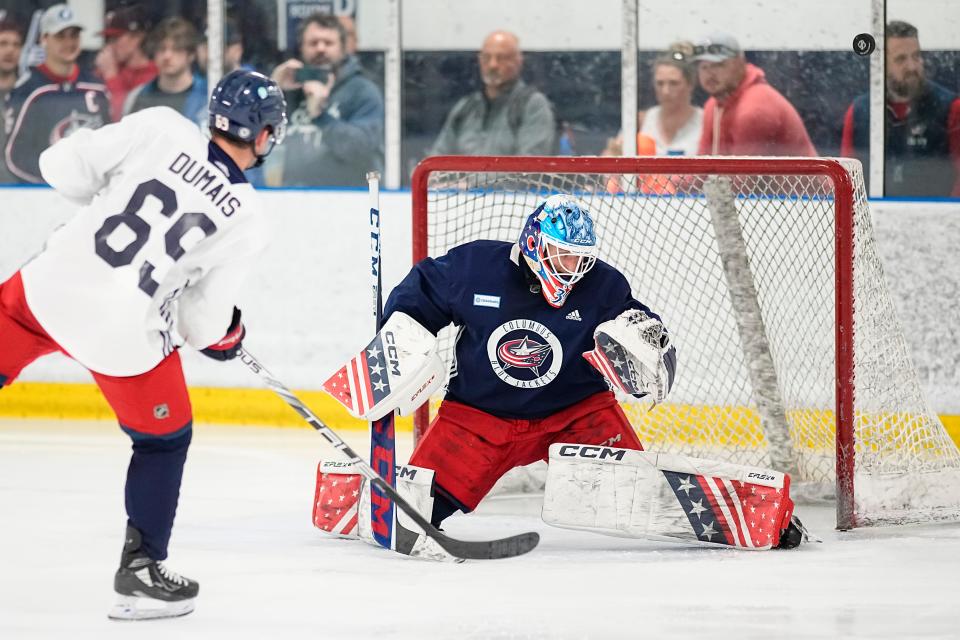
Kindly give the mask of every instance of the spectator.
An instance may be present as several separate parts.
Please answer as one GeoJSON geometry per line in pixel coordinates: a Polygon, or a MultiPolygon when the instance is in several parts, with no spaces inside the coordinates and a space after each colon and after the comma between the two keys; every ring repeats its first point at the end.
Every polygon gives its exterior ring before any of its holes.
{"type": "MultiPolygon", "coordinates": [[[[960,99],[946,88],[926,78],[917,29],[906,22],[892,21],[886,27],[886,83],[884,193],[888,196],[947,196],[960,197],[960,99]]],[[[863,94],[855,99],[845,114],[841,145],[841,155],[858,158],[864,165],[865,174],[869,176],[869,94],[863,94]]]]}
{"type": "MultiPolygon", "coordinates": [[[[645,124],[648,111],[644,110],[639,110],[637,116],[636,156],[649,156],[656,155],[657,150],[656,145],[656,141],[648,135],[642,132],[645,124]]],[[[608,138],[605,147],[601,152],[600,156],[613,156],[615,157],[623,155],[623,134],[621,130],[616,137],[608,138]]]]}
{"type": "MultiPolygon", "coordinates": [[[[691,104],[696,72],[690,61],[692,54],[692,44],[682,42],[672,45],[667,52],[657,57],[651,67],[658,106],[638,112],[636,152],[638,156],[659,155],[696,155],[702,130],[703,110],[691,104]]],[[[622,156],[622,131],[614,138],[609,138],[601,156],[622,156]]]]}
{"type": "Polygon", "coordinates": [[[80,39],[81,24],[71,9],[65,4],[56,4],[45,10],[40,19],[41,45],[45,54],[45,62],[28,70],[19,80],[8,96],[7,121],[8,138],[5,149],[5,161],[10,172],[20,181],[31,183],[43,183],[37,162],[41,152],[54,143],[81,128],[97,128],[110,121],[110,107],[105,85],[75,63],[81,52],[80,39]]]}
{"type": "MultiPolygon", "coordinates": [[[[0,12],[0,114],[3,113],[3,107],[7,96],[13,88],[16,82],[18,74],[18,64],[23,42],[19,26],[6,18],[4,13],[0,12]]],[[[0,162],[0,184],[16,182],[16,178],[8,170],[5,163],[0,162]]],[[[0,119],[0,150],[5,147],[6,138],[5,127],[0,119]]]]}
{"type": "Polygon", "coordinates": [[[692,105],[692,96],[695,85],[695,69],[690,61],[691,46],[679,42],[667,52],[656,59],[652,65],[653,81],[657,105],[648,109],[640,132],[654,140],[656,148],[656,155],[680,155],[691,156],[697,154],[703,123],[703,109],[692,105]]]}
{"type": "Polygon", "coordinates": [[[555,153],[556,127],[552,106],[545,96],[520,78],[523,58],[518,39],[514,34],[504,31],[494,31],[485,39],[478,57],[483,89],[460,99],[450,111],[438,137],[429,151],[430,155],[546,155],[555,153]]]}
{"type": "Polygon", "coordinates": [[[354,55],[357,53],[358,43],[355,19],[348,15],[339,15],[338,18],[346,33],[345,50],[350,55],[354,55]]]}
{"type": "MultiPolygon", "coordinates": [[[[226,20],[224,26],[223,76],[237,69],[255,70],[248,65],[243,64],[244,49],[241,30],[233,20],[226,20]]],[[[202,40],[198,45],[197,50],[196,66],[200,74],[206,75],[208,66],[208,40],[206,31],[202,40]]]]}
{"type": "MultiPolygon", "coordinates": [[[[650,193],[656,193],[658,176],[638,175],[634,181],[620,174],[607,175],[605,186],[607,192],[613,194],[622,193],[624,185],[634,185],[643,192],[650,193]]],[[[641,109],[637,114],[636,156],[653,156],[657,153],[656,143],[653,138],[641,132],[645,122],[647,111],[641,109]]],[[[616,157],[624,155],[623,150],[623,134],[622,129],[616,137],[608,138],[605,148],[601,152],[600,156],[611,156],[616,157]]]]}
{"type": "Polygon", "coordinates": [[[765,75],[761,69],[746,61],[738,42],[728,34],[716,33],[696,43],[693,49],[693,59],[698,62],[698,73],[701,86],[711,96],[705,104],[703,126],[698,151],[699,155],[752,155],[815,156],[816,152],[800,116],[786,98],[766,82],[765,75]]]}
{"type": "MultiPolygon", "coordinates": [[[[383,98],[377,86],[364,76],[357,59],[346,52],[347,34],[341,22],[333,14],[313,13],[301,23],[298,37],[301,59],[290,59],[277,66],[272,73],[273,78],[285,91],[292,114],[280,170],[283,184],[289,186],[327,185],[332,186],[366,186],[365,174],[370,170],[382,171],[384,151],[384,107],[383,98]]],[[[274,175],[268,164],[267,174],[274,175]]]]}
{"type": "Polygon", "coordinates": [[[18,25],[12,21],[0,17],[0,103],[2,103],[13,88],[16,82],[18,74],[18,64],[23,42],[22,34],[18,25]]]}
{"type": "Polygon", "coordinates": [[[124,103],[131,90],[152,80],[157,74],[156,64],[146,55],[144,47],[148,27],[145,16],[138,5],[120,8],[106,13],[103,34],[105,45],[97,55],[94,62],[97,70],[104,82],[110,95],[112,120],[116,121],[122,117],[124,103]]]}
{"type": "Polygon", "coordinates": [[[157,106],[168,106],[202,126],[207,122],[207,84],[205,78],[193,73],[198,41],[197,30],[191,23],[180,17],[169,17],[160,22],[150,35],[148,46],[158,71],[155,79],[135,89],[129,94],[124,109],[124,115],[157,106]]]}

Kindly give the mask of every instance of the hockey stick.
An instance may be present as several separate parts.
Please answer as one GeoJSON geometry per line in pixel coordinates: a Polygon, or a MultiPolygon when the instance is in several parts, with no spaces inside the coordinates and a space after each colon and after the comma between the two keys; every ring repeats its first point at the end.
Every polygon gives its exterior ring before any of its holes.
{"type": "Polygon", "coordinates": [[[450,538],[433,526],[366,462],[360,457],[329,427],[320,420],[311,410],[280,382],[247,350],[240,348],[238,352],[239,359],[252,371],[261,377],[266,384],[315,429],[335,448],[339,450],[354,464],[356,469],[389,498],[401,510],[408,516],[431,538],[450,555],[464,559],[496,559],[513,557],[527,553],[536,547],[540,537],[535,531],[490,541],[466,541],[450,538]]]}
{"type": "MultiPolygon", "coordinates": [[[[379,201],[379,185],[380,173],[370,171],[366,176],[368,182],[370,199],[369,220],[370,228],[371,268],[373,295],[374,334],[382,327],[382,258],[379,201]]],[[[395,468],[396,458],[395,447],[394,414],[391,412],[379,420],[370,422],[370,463],[378,474],[385,478],[391,486],[395,487],[395,468]]],[[[393,504],[375,484],[371,483],[370,490],[371,505],[370,516],[371,531],[375,542],[388,549],[396,549],[399,535],[393,504]]],[[[405,539],[411,538],[405,535],[405,539]]]]}

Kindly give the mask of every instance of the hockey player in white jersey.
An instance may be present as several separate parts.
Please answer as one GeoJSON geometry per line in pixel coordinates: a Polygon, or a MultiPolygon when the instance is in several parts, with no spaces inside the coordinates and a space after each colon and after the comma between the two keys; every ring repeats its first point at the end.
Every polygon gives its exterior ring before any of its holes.
{"type": "Polygon", "coordinates": [[[256,72],[235,71],[222,78],[210,100],[210,140],[191,122],[166,106],[145,110],[97,130],[84,129],[50,147],[39,158],[43,178],[62,195],[81,206],[77,214],[51,236],[43,250],[0,286],[0,387],[11,384],[26,364],[57,350],[87,367],[116,414],[121,427],[134,441],[126,482],[127,531],[115,585],[120,600],[109,617],[129,619],[183,615],[192,611],[199,584],[164,567],[185,460],[192,433],[192,412],[178,353],[179,347],[190,346],[219,361],[234,358],[245,334],[239,310],[233,305],[247,272],[265,245],[266,228],[255,193],[242,171],[259,164],[285,134],[286,108],[282,92],[272,80],[256,72]]]}

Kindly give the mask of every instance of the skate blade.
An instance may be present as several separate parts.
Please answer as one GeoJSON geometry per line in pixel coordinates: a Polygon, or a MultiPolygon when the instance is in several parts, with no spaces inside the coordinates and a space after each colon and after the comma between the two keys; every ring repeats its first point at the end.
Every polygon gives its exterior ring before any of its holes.
{"type": "Polygon", "coordinates": [[[178,617],[191,613],[195,607],[195,598],[171,602],[163,601],[147,597],[118,595],[118,600],[108,614],[108,618],[115,620],[142,620],[178,617]]]}

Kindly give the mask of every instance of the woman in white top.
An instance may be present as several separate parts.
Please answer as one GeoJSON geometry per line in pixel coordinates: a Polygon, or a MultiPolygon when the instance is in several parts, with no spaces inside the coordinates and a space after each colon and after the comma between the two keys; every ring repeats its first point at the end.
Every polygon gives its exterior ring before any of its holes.
{"type": "Polygon", "coordinates": [[[652,65],[653,81],[658,105],[647,110],[640,133],[653,139],[656,145],[656,155],[680,155],[691,156],[696,155],[700,138],[703,119],[703,109],[692,105],[691,101],[695,79],[695,67],[689,62],[690,58],[680,47],[672,47],[669,52],[657,58],[652,65]]]}

